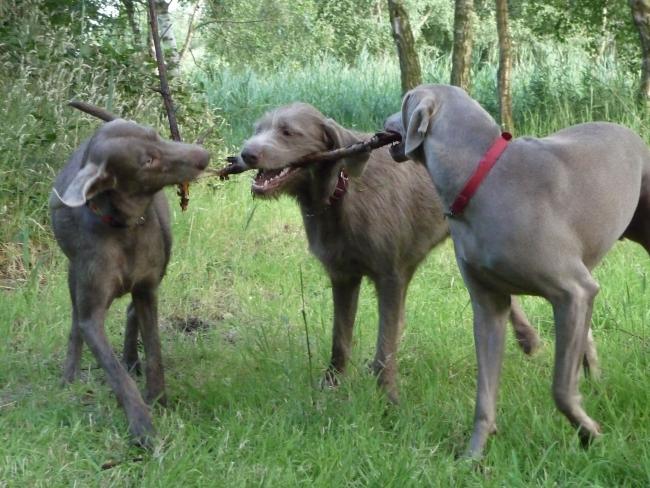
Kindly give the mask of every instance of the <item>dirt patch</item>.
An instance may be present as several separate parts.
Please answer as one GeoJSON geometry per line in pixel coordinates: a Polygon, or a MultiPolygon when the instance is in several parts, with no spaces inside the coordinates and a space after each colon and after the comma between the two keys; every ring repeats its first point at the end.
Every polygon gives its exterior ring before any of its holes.
{"type": "Polygon", "coordinates": [[[209,330],[210,328],[215,327],[213,323],[204,320],[199,317],[193,316],[182,317],[178,316],[172,316],[167,319],[169,326],[174,329],[187,334],[197,333],[196,332],[209,330]]]}

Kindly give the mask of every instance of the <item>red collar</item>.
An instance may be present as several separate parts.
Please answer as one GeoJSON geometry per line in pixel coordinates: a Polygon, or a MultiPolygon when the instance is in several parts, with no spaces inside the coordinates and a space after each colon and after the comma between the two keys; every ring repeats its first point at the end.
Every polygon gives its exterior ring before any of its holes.
{"type": "Polygon", "coordinates": [[[478,164],[474,172],[468,180],[454,201],[445,215],[449,217],[456,217],[461,215],[475,193],[491,169],[508,146],[508,142],[512,139],[512,135],[507,132],[503,132],[492,144],[478,164]]]}
{"type": "Polygon", "coordinates": [[[333,205],[337,201],[341,200],[346,193],[348,188],[349,182],[349,178],[345,169],[341,169],[339,173],[337,183],[335,188],[333,192],[330,196],[328,200],[328,205],[333,205]]]}
{"type": "MultiPolygon", "coordinates": [[[[87,201],[86,204],[92,213],[96,215],[100,220],[103,223],[111,227],[120,228],[126,228],[130,226],[126,222],[112,214],[103,212],[101,208],[92,201],[87,201]]],[[[142,225],[145,221],[145,217],[141,216],[137,221],[135,225],[142,225]]]]}

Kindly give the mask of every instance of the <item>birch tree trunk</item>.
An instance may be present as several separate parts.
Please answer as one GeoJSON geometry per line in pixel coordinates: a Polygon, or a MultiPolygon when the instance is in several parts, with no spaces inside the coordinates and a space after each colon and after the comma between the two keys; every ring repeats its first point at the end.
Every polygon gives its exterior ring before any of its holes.
{"type": "Polygon", "coordinates": [[[473,0],[455,0],[454,28],[454,33],[451,76],[450,83],[469,91],[470,87],[470,77],[472,46],[472,22],[474,6],[473,0]]]}
{"type": "Polygon", "coordinates": [[[400,65],[402,94],[422,83],[422,78],[420,65],[415,46],[414,38],[406,10],[400,1],[388,0],[388,7],[390,18],[392,34],[396,44],[400,65]]]}
{"type": "Polygon", "coordinates": [[[646,105],[646,107],[650,107],[650,0],[629,0],[629,4],[631,9],[634,22],[638,30],[642,52],[642,60],[641,81],[638,94],[640,101],[646,105]]]}
{"type": "Polygon", "coordinates": [[[511,133],[514,129],[512,110],[511,76],[512,62],[512,43],[509,30],[508,21],[508,5],[507,0],[496,0],[496,17],[499,45],[498,91],[501,128],[511,133]]]}
{"type": "Polygon", "coordinates": [[[140,48],[142,40],[140,28],[137,22],[135,15],[135,10],[133,0],[122,0],[122,2],[129,24],[131,31],[133,35],[133,45],[140,48]]]}
{"type": "Polygon", "coordinates": [[[168,70],[174,75],[178,73],[179,55],[176,39],[173,30],[173,25],[172,18],[169,11],[169,6],[172,1],[158,0],[154,1],[161,40],[165,54],[165,58],[168,70]]]}

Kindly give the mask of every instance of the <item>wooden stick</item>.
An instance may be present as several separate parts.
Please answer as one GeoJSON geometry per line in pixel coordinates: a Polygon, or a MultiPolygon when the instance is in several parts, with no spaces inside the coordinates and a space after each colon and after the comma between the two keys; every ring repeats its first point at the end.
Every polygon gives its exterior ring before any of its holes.
{"type": "MultiPolygon", "coordinates": [[[[154,0],[148,0],[150,28],[155,50],[160,82],[160,92],[163,98],[164,103],[168,118],[172,140],[182,142],[175,114],[175,110],[167,79],[166,68],[164,60],[164,54],[161,46],[157,18],[155,10],[154,0]]],[[[177,194],[180,198],[180,205],[182,210],[185,211],[189,202],[189,181],[179,185],[177,194]]]]}
{"type": "MultiPolygon", "coordinates": [[[[370,138],[345,147],[329,151],[314,153],[305,156],[287,164],[288,167],[302,167],[317,163],[321,163],[334,162],[346,157],[371,151],[378,148],[392,143],[401,141],[401,137],[398,133],[382,131],[376,133],[370,138]]],[[[248,167],[241,158],[240,156],[230,156],[225,159],[230,164],[215,173],[221,179],[226,181],[231,174],[237,174],[253,168],[248,167]]]]}

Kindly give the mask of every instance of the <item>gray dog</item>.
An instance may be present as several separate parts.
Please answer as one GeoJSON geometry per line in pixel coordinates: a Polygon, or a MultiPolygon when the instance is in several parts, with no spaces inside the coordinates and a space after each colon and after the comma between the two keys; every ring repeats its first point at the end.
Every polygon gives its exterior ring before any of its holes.
{"type": "Polygon", "coordinates": [[[132,301],[128,308],[124,350],[124,359],[128,369],[139,368],[137,346],[138,328],[142,336],[146,357],[146,400],[164,403],[165,398],[163,369],[157,319],[157,288],[162,279],[170,256],[171,242],[168,202],[161,188],[193,179],[208,165],[209,153],[199,146],[162,140],[154,130],[126,120],[118,119],[101,126],[92,137],[81,145],[58,176],[50,200],[52,226],[58,243],[70,261],[68,279],[72,305],[72,324],[63,379],[70,383],[78,373],[82,346],[84,340],[106,373],[110,385],[127,415],[130,431],[138,445],[146,445],[154,432],[150,414],[133,380],[113,352],[104,331],[104,319],[113,299],[131,292],[132,301]]]}
{"type": "MultiPolygon", "coordinates": [[[[495,408],[503,353],[504,327],[513,294],[529,294],[545,297],[553,306],[556,334],[553,397],[558,408],[578,430],[581,440],[586,444],[600,433],[599,425],[583,411],[578,386],[580,361],[587,348],[592,305],[599,288],[590,272],[617,240],[624,237],[639,242],[650,252],[650,151],[639,136],[624,127],[607,123],[589,123],[570,127],[544,138],[519,138],[509,143],[462,213],[457,212],[448,219],[458,265],[470,294],[474,316],[474,331],[478,364],[478,387],[474,427],[468,454],[479,458],[490,434],[496,431],[495,408]]],[[[385,129],[401,132],[404,141],[391,150],[397,162],[408,158],[425,165],[446,207],[451,214],[459,193],[489,148],[499,143],[500,130],[494,119],[461,89],[443,85],[423,85],[408,92],[403,100],[402,111],[386,120],[385,129]]]]}
{"type": "MultiPolygon", "coordinates": [[[[414,163],[394,165],[386,148],[344,159],[336,163],[316,163],[306,168],[288,168],[288,163],[308,154],[338,148],[358,142],[370,136],[353,132],[326,118],[312,106],[304,103],[295,103],[269,112],[256,123],[255,133],[243,146],[241,157],[249,167],[260,169],[252,185],[252,192],[261,197],[274,197],[285,193],[294,197],[299,204],[311,252],[322,262],[331,280],[334,306],[333,342],[330,366],[325,378],[326,384],[337,384],[336,374],[344,371],[350,351],[360,285],[363,276],[369,277],[376,287],[379,307],[379,328],[373,369],[391,401],[398,402],[396,353],[404,322],[404,303],[409,282],[418,266],[432,248],[448,237],[448,228],[442,213],[442,206],[425,169],[414,163]]],[[[530,353],[539,345],[539,339],[520,309],[514,306],[511,319],[519,344],[525,352],[530,353]]]]}

